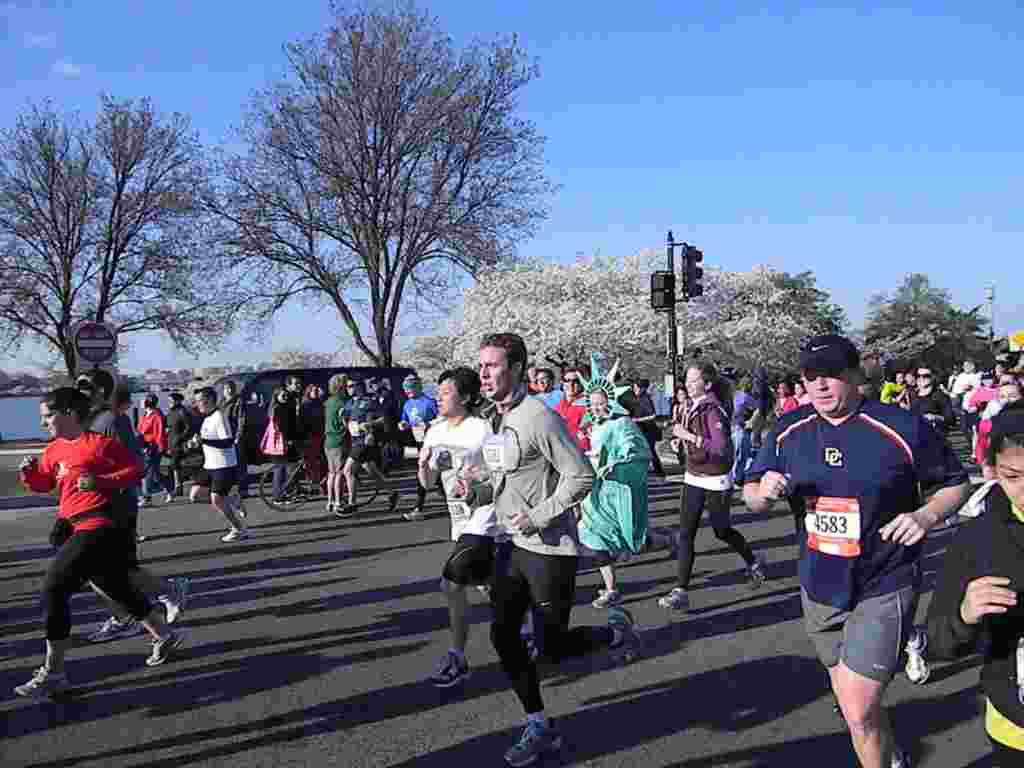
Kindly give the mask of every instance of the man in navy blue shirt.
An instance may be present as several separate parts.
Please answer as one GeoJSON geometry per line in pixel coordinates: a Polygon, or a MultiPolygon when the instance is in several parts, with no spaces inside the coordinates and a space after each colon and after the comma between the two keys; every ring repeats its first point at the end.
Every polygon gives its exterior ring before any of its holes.
{"type": "Polygon", "coordinates": [[[850,730],[855,751],[863,768],[909,767],[907,755],[896,746],[887,715],[881,706],[886,686],[899,666],[900,654],[913,623],[921,577],[919,560],[927,530],[954,512],[967,499],[969,484],[965,472],[942,436],[922,418],[898,407],[863,398],[858,392],[860,358],[855,346],[842,336],[826,335],[812,338],[801,352],[800,368],[812,405],[786,414],[771,431],[746,479],[743,498],[752,512],[767,512],[779,498],[787,497],[804,516],[806,535],[800,542],[800,573],[806,629],[820,659],[829,670],[832,687],[850,730]],[[925,504],[921,489],[939,488],[925,504]]]}

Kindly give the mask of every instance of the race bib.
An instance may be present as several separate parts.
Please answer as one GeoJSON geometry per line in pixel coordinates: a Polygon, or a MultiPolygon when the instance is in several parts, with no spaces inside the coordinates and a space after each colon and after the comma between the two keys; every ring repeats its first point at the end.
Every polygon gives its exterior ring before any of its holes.
{"type": "Polygon", "coordinates": [[[484,464],[491,472],[498,473],[504,472],[505,468],[505,460],[506,446],[504,441],[501,436],[492,436],[487,437],[482,446],[482,451],[484,464]]]}
{"type": "Polygon", "coordinates": [[[807,511],[805,523],[808,534],[807,543],[809,548],[824,554],[848,558],[857,557],[862,553],[861,542],[861,515],[858,501],[854,498],[826,497],[809,497],[807,501],[807,511]]]}
{"type": "Polygon", "coordinates": [[[459,521],[469,519],[472,515],[472,510],[468,504],[464,502],[452,501],[448,501],[448,508],[452,520],[459,521]]]}
{"type": "Polygon", "coordinates": [[[426,426],[421,423],[416,425],[412,426],[412,433],[415,439],[418,443],[422,443],[424,439],[426,432],[426,426]]]}

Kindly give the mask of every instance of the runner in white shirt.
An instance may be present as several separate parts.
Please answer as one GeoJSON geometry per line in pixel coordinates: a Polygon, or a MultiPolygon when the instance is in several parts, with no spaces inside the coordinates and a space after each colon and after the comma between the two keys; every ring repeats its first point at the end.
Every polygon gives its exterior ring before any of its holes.
{"type": "Polygon", "coordinates": [[[448,604],[452,644],[430,679],[435,686],[445,688],[457,685],[469,676],[470,670],[465,655],[468,632],[467,612],[468,608],[467,587],[489,582],[493,564],[493,540],[500,532],[492,505],[475,506],[472,487],[483,479],[482,444],[488,432],[488,425],[484,420],[470,414],[481,402],[479,376],[469,367],[459,367],[440,374],[438,390],[438,409],[440,418],[432,423],[425,435],[419,457],[418,476],[423,487],[432,488],[440,475],[451,518],[451,537],[456,544],[443,569],[440,585],[448,604]]]}
{"type": "Polygon", "coordinates": [[[204,418],[199,432],[191,441],[202,446],[204,457],[204,469],[209,475],[211,505],[225,517],[231,529],[221,538],[222,542],[229,543],[250,536],[244,522],[246,511],[240,497],[231,493],[237,479],[237,457],[233,434],[224,413],[216,408],[217,396],[214,388],[201,388],[195,395],[196,408],[204,418]]]}

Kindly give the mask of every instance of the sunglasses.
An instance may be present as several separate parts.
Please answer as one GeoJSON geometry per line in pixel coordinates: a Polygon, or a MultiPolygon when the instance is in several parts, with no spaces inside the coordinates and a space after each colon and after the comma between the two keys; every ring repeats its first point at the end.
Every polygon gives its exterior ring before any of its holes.
{"type": "Polygon", "coordinates": [[[808,381],[813,381],[819,378],[830,378],[837,379],[841,378],[843,372],[841,368],[822,368],[818,369],[806,369],[802,372],[802,376],[808,381]]]}

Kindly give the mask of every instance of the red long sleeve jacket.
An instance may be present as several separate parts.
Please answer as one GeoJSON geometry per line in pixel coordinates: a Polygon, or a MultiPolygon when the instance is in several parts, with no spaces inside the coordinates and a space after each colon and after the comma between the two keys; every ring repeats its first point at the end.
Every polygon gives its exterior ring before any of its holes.
{"type": "Polygon", "coordinates": [[[112,519],[104,516],[91,516],[76,523],[75,518],[102,508],[109,503],[113,492],[136,485],[144,476],[144,467],[136,455],[119,441],[93,432],[86,432],[72,440],[57,438],[47,446],[37,464],[31,465],[21,473],[22,482],[31,491],[48,494],[56,487],[59,491],[58,517],[69,520],[76,531],[91,530],[114,524],[112,519]],[[88,471],[96,477],[96,490],[84,491],[78,489],[79,477],[88,471]]]}

